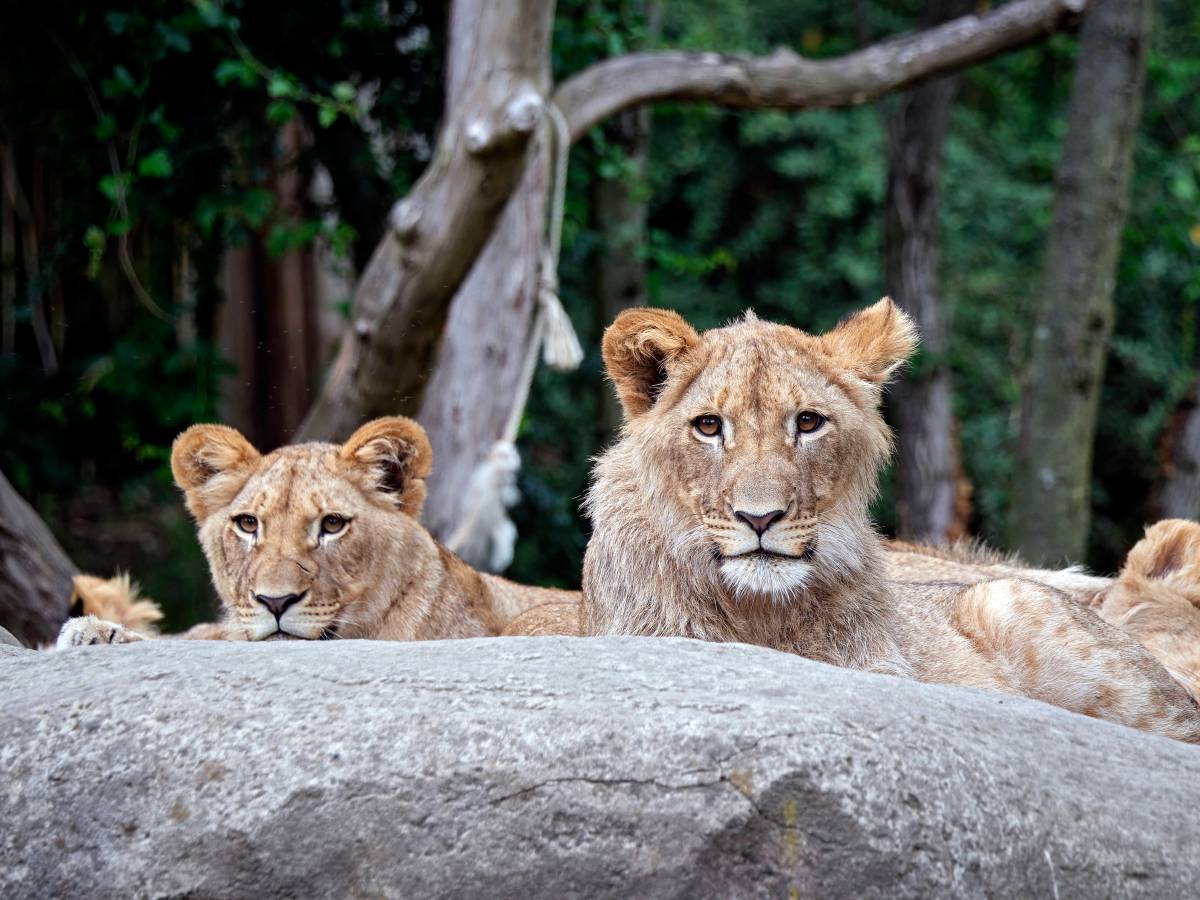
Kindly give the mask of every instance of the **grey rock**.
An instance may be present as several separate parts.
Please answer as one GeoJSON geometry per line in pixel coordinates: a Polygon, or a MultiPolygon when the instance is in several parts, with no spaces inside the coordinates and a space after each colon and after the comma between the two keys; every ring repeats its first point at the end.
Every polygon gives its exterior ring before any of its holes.
{"type": "Polygon", "coordinates": [[[355,642],[236,644],[168,641],[0,656],[0,896],[10,898],[70,895],[229,897],[1056,897],[1193,896],[1200,879],[1200,749],[998,694],[918,684],[835,668],[758,648],[667,639],[568,639],[542,638],[394,644],[355,642]]]}
{"type": "Polygon", "coordinates": [[[0,648],[24,648],[24,646],[19,640],[3,627],[0,627],[0,648]]]}

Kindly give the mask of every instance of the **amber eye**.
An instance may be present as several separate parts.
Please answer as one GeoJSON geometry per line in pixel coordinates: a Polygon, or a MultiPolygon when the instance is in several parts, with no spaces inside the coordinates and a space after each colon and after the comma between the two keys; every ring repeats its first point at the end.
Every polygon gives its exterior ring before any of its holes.
{"type": "Polygon", "coordinates": [[[826,421],[825,417],[813,411],[801,411],[797,417],[797,427],[799,432],[804,433],[812,433],[820,429],[826,421]]]}
{"type": "Polygon", "coordinates": [[[345,517],[337,515],[325,515],[321,521],[321,530],[322,534],[330,535],[339,533],[344,530],[348,522],[345,517]]]}
{"type": "Polygon", "coordinates": [[[238,529],[247,534],[252,535],[257,533],[259,523],[255,516],[246,514],[237,516],[233,520],[238,529]]]}
{"type": "Polygon", "coordinates": [[[702,435],[708,437],[714,437],[722,434],[722,421],[720,417],[715,415],[704,415],[696,418],[693,422],[694,428],[702,435]]]}

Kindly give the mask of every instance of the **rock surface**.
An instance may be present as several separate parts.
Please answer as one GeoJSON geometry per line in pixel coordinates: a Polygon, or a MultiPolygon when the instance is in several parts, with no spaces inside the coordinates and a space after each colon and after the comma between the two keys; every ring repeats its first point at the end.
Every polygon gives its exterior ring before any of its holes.
{"type": "Polygon", "coordinates": [[[538,638],[397,644],[335,642],[253,645],[167,641],[46,653],[0,648],[0,896],[389,897],[1169,897],[1190,895],[1200,882],[1200,749],[1004,696],[846,671],[757,648],[676,640],[538,638]]]}

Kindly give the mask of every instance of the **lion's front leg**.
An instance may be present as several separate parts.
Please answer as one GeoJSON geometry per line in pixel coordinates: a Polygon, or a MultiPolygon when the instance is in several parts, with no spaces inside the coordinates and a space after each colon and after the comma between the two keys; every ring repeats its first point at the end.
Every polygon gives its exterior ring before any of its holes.
{"type": "Polygon", "coordinates": [[[1019,693],[1075,712],[1189,742],[1200,743],[1200,710],[1187,692],[1140,644],[1051,588],[1020,580],[1001,580],[977,585],[964,591],[956,601],[954,624],[978,651],[989,658],[1019,693]]]}
{"type": "Polygon", "coordinates": [[[61,649],[77,646],[131,643],[148,639],[147,636],[120,624],[100,619],[93,615],[69,618],[61,629],[54,648],[61,649]]]}

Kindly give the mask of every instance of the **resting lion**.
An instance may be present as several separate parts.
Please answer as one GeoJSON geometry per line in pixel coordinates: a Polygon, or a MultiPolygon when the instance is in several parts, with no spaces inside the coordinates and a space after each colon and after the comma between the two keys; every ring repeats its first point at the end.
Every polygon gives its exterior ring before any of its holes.
{"type": "Polygon", "coordinates": [[[869,520],[868,506],[892,443],[879,409],[883,387],[917,344],[913,323],[886,298],[819,337],[747,316],[736,324],[699,334],[673,312],[640,308],[622,313],[604,335],[603,356],[627,418],[619,440],[598,459],[586,504],[594,526],[583,570],[582,631],[586,634],[674,635],[763,645],[835,664],[937,682],[990,688],[1032,697],[1078,712],[1191,742],[1200,742],[1200,710],[1175,680],[1137,643],[1055,589],[1029,580],[1008,578],[971,585],[909,584],[900,589],[888,583],[883,547],[869,520]]]}
{"type": "Polygon", "coordinates": [[[1200,698],[1200,523],[1184,520],[1163,520],[1146,529],[1145,536],[1132,548],[1117,578],[1094,577],[1076,567],[1060,570],[1030,569],[1017,560],[972,544],[954,544],[944,548],[893,541],[886,544],[885,561],[889,580],[897,584],[932,583],[970,585],[998,578],[1019,578],[1051,586],[1084,605],[1146,647],[1194,697],[1200,698]]]}
{"type": "MultiPolygon", "coordinates": [[[[179,436],[172,449],[172,470],[192,515],[226,614],[220,623],[199,626],[181,637],[256,641],[292,639],[363,638],[385,640],[414,640],[495,635],[529,607],[570,597],[568,592],[525,586],[477,572],[438,544],[418,522],[431,464],[431,449],[423,428],[407,418],[378,418],[362,427],[343,445],[312,443],[285,447],[263,456],[237,431],[221,425],[194,425],[179,436]]],[[[134,642],[148,636],[130,625],[90,616],[67,620],[57,645],[134,642]]]]}

